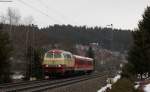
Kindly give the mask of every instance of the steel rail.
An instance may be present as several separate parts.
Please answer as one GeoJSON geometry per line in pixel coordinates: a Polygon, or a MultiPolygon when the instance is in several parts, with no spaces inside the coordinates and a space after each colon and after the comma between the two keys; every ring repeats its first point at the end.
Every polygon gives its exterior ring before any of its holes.
{"type": "Polygon", "coordinates": [[[18,91],[21,92],[40,92],[52,89],[62,87],[68,85],[74,84],[77,83],[91,79],[97,78],[100,77],[105,77],[101,75],[97,76],[90,76],[89,78],[89,76],[85,78],[78,79],[69,81],[67,81],[60,83],[52,85],[45,85],[40,87],[36,87],[31,89],[27,89],[29,90],[25,89],[24,91],[18,91]]]}
{"type": "MultiPolygon", "coordinates": [[[[54,78],[56,79],[45,80],[47,79],[40,80],[36,80],[28,81],[30,80],[26,81],[19,82],[11,83],[6,83],[0,84],[0,89],[4,88],[8,87],[6,88],[13,87],[23,85],[31,84],[35,83],[44,82],[51,81],[60,80],[62,79],[58,79],[54,78]]],[[[75,78],[80,76],[74,76],[76,77],[72,77],[75,78]]]]}
{"type": "MultiPolygon", "coordinates": [[[[19,92],[25,90],[37,89],[37,87],[39,91],[39,87],[41,89],[45,88],[44,89],[49,86],[52,86],[50,87],[51,89],[53,85],[54,88],[54,85],[59,84],[63,85],[61,84],[63,83],[67,83],[68,81],[72,82],[70,81],[80,81],[78,80],[82,81],[79,79],[83,79],[83,81],[86,77],[87,78],[98,75],[99,74],[94,74],[90,75],[86,75],[70,78],[65,79],[53,80],[43,80],[39,81],[41,80],[37,81],[31,81],[19,83],[18,84],[16,83],[11,85],[11,84],[6,85],[5,83],[5,85],[1,85],[0,88],[1,90],[0,91],[3,92],[19,92]]],[[[32,91],[27,91],[30,92],[32,91]]]]}

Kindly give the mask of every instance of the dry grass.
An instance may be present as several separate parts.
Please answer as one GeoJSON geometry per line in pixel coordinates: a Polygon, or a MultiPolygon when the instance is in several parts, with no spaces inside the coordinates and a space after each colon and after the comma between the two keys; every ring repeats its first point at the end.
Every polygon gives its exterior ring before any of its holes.
{"type": "Polygon", "coordinates": [[[108,92],[142,92],[144,91],[137,89],[139,90],[135,90],[134,87],[134,83],[128,79],[124,78],[119,80],[112,86],[112,87],[111,91],[108,92]]]}

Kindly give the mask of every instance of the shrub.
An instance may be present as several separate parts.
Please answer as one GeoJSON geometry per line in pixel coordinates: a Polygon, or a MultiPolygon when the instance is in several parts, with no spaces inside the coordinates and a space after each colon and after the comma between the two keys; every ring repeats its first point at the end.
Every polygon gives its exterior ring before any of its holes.
{"type": "Polygon", "coordinates": [[[134,83],[128,79],[127,78],[123,78],[121,79],[120,79],[113,85],[111,90],[109,91],[112,92],[138,92],[134,90],[134,83]]]}

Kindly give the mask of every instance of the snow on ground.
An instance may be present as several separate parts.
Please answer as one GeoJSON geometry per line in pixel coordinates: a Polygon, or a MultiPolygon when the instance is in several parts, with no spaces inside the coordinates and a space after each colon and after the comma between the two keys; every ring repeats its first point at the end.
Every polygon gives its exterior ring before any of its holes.
{"type": "Polygon", "coordinates": [[[122,77],[119,75],[115,76],[113,79],[113,83],[115,83],[122,77]]]}
{"type": "Polygon", "coordinates": [[[144,92],[150,92],[150,84],[146,84],[148,85],[145,85],[144,90],[144,92]]]}
{"type": "Polygon", "coordinates": [[[137,89],[141,86],[139,85],[135,85],[134,88],[137,89]]]}
{"type": "Polygon", "coordinates": [[[118,75],[113,78],[108,78],[107,82],[109,82],[109,84],[107,84],[107,85],[103,87],[99,90],[96,92],[104,92],[108,89],[111,89],[112,84],[117,82],[121,77],[122,76],[118,75]],[[110,85],[110,83],[111,83],[111,84],[110,85]]]}
{"type": "Polygon", "coordinates": [[[22,75],[12,75],[12,77],[11,75],[12,79],[21,79],[25,77],[22,75]]]}
{"type": "Polygon", "coordinates": [[[134,86],[135,89],[138,89],[140,86],[140,82],[135,82],[136,84],[134,86]]]}
{"type": "Polygon", "coordinates": [[[104,92],[107,91],[105,90],[109,88],[110,89],[111,89],[111,85],[113,84],[107,84],[107,85],[103,87],[99,90],[97,91],[100,92],[104,92]]]}

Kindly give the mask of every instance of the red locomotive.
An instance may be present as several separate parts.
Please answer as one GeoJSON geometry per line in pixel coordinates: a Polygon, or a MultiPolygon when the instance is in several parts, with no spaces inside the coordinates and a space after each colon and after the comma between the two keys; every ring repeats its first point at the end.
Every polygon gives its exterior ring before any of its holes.
{"type": "Polygon", "coordinates": [[[61,74],[63,75],[72,73],[76,73],[80,72],[85,73],[91,73],[93,71],[94,67],[93,59],[91,58],[75,55],[74,55],[71,53],[67,51],[54,49],[55,50],[50,50],[47,52],[45,54],[43,63],[42,63],[45,75],[61,74]]]}

